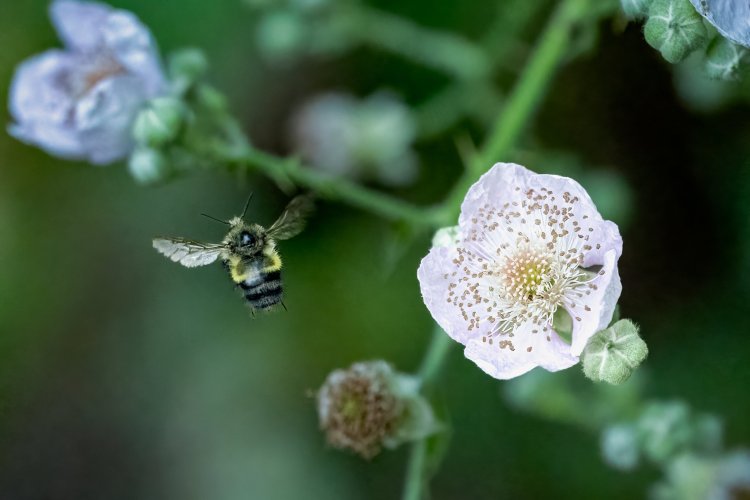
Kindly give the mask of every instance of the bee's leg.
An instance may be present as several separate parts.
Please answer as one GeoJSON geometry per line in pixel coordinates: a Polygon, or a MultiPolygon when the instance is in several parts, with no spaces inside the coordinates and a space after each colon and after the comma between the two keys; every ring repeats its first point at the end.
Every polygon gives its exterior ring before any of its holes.
{"type": "Polygon", "coordinates": [[[281,304],[285,311],[288,312],[288,310],[286,306],[282,300],[281,303],[281,304]]]}

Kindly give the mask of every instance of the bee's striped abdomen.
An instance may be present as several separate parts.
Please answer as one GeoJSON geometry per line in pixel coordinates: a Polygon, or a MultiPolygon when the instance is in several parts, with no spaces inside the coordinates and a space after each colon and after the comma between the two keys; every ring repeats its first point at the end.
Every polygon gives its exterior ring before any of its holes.
{"type": "Polygon", "coordinates": [[[282,299],[282,292],[281,271],[272,271],[274,272],[262,273],[255,277],[253,281],[248,280],[239,284],[243,291],[245,298],[253,309],[264,310],[268,310],[281,303],[282,299]]]}

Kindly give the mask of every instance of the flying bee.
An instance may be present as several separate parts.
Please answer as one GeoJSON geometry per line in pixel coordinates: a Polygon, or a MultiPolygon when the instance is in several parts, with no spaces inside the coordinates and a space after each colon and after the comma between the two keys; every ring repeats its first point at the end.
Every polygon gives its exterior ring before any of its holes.
{"type": "Polygon", "coordinates": [[[312,195],[299,195],[292,199],[280,216],[270,227],[266,228],[258,224],[245,222],[244,218],[252,196],[248,199],[241,216],[234,217],[227,222],[202,214],[231,227],[221,243],[204,243],[177,237],[154,238],[153,247],[160,253],[186,267],[196,267],[211,264],[220,258],[234,283],[242,290],[244,296],[252,311],[268,311],[280,304],[285,307],[282,301],[281,259],[276,249],[276,241],[289,239],[300,233],[304,228],[307,216],[313,211],[312,195]]]}

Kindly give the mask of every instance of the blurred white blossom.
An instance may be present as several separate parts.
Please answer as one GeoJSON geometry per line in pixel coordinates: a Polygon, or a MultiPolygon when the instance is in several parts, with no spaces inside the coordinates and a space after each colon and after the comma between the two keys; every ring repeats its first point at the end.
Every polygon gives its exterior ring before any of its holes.
{"type": "Polygon", "coordinates": [[[378,93],[360,101],[347,94],[327,94],[316,98],[304,106],[295,120],[292,133],[295,148],[315,167],[333,174],[366,180],[376,180],[386,185],[395,186],[407,185],[416,179],[417,171],[417,157],[412,148],[416,133],[416,123],[409,108],[390,94],[378,93]]]}
{"type": "Polygon", "coordinates": [[[589,339],[609,324],[621,291],[617,262],[622,252],[622,242],[617,226],[601,217],[586,191],[573,179],[552,175],[538,175],[519,165],[498,163],[471,188],[464,199],[459,220],[461,240],[457,245],[432,248],[419,267],[418,276],[424,301],[432,316],[452,339],[465,345],[465,355],[491,376],[501,379],[513,378],[539,366],[553,372],[575,365],[589,339]],[[572,319],[572,339],[565,341],[553,327],[553,318],[561,307],[572,319]]]}
{"type": "Polygon", "coordinates": [[[132,150],[131,126],[136,115],[148,99],[158,95],[165,89],[166,83],[155,42],[150,32],[132,13],[114,9],[104,4],[71,0],[55,0],[50,7],[51,18],[65,49],[53,49],[26,60],[17,69],[11,86],[9,107],[15,122],[9,129],[10,133],[21,141],[35,145],[53,155],[65,158],[87,160],[96,164],[108,164],[124,157],[132,150]]]}

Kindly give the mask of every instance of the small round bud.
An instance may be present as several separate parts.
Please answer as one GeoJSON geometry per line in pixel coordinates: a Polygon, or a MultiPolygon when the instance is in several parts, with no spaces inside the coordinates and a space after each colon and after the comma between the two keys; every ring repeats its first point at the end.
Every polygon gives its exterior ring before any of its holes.
{"type": "Polygon", "coordinates": [[[603,458],[607,464],[614,468],[625,471],[634,469],[638,465],[639,459],[639,450],[638,435],[634,426],[630,425],[621,424],[608,427],[604,431],[601,438],[601,446],[603,458]]]}
{"type": "Polygon", "coordinates": [[[190,83],[194,83],[205,74],[208,68],[208,62],[204,53],[200,49],[188,48],[176,52],[171,55],[169,62],[169,73],[173,79],[183,79],[190,83]]]}
{"type": "Polygon", "coordinates": [[[668,62],[675,63],[680,62],[693,51],[705,43],[707,33],[702,18],[696,11],[689,0],[654,0],[649,10],[649,16],[644,29],[644,33],[646,40],[651,46],[660,51],[662,55],[668,62]]]}
{"type": "Polygon", "coordinates": [[[199,85],[196,89],[197,98],[202,106],[212,111],[219,112],[225,111],[227,108],[227,99],[220,91],[208,85],[199,85]]]}
{"type": "Polygon", "coordinates": [[[581,355],[584,374],[590,379],[596,382],[607,382],[611,384],[620,384],[629,378],[633,372],[647,356],[648,350],[646,343],[639,337],[636,325],[629,320],[620,320],[608,328],[597,333],[589,340],[581,355]]]}
{"type": "Polygon", "coordinates": [[[294,55],[301,49],[305,38],[304,30],[305,26],[300,16],[293,12],[282,10],[266,14],[261,20],[257,30],[257,38],[258,46],[267,57],[284,59],[294,55]]]}
{"type": "Polygon", "coordinates": [[[321,429],[325,432],[328,443],[339,449],[348,449],[368,459],[378,454],[383,447],[393,448],[406,441],[419,439],[436,431],[437,427],[430,405],[418,393],[418,384],[415,378],[407,375],[396,373],[388,363],[381,361],[356,363],[346,370],[336,370],[329,375],[317,396],[318,412],[321,429]]]}
{"type": "Polygon", "coordinates": [[[650,5],[653,0],[620,0],[621,6],[626,16],[630,19],[641,19],[647,16],[650,5]]]}
{"type": "Polygon", "coordinates": [[[741,70],[745,66],[748,52],[745,48],[735,44],[719,35],[712,40],[707,51],[705,65],[706,72],[711,78],[723,80],[738,80],[741,70]]]}
{"type": "Polygon", "coordinates": [[[651,460],[657,463],[664,463],[689,447],[693,437],[694,428],[692,424],[689,408],[683,402],[655,402],[648,405],[637,422],[637,429],[640,436],[644,454],[651,460]]]}
{"type": "Polygon", "coordinates": [[[138,148],[130,155],[128,166],[129,171],[136,181],[142,184],[153,184],[165,178],[169,171],[169,163],[166,157],[161,151],[150,148],[138,148]]]}
{"type": "Polygon", "coordinates": [[[432,247],[454,247],[461,241],[461,235],[459,226],[454,226],[450,227],[445,227],[437,230],[433,237],[432,242],[432,247]]]}
{"type": "Polygon", "coordinates": [[[173,97],[158,97],[148,102],[146,107],[137,114],[133,128],[133,135],[138,144],[156,147],[163,145],[175,139],[182,125],[185,114],[185,106],[180,100],[173,97]]]}

